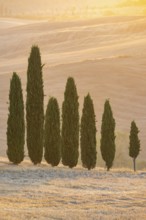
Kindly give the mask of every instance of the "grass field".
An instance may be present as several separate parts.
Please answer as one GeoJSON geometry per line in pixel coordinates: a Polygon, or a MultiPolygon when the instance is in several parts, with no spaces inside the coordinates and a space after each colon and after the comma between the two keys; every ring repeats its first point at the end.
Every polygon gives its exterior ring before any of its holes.
{"type": "Polygon", "coordinates": [[[5,159],[0,164],[0,220],[9,220],[48,219],[54,219],[58,220],[65,219],[77,220],[90,219],[123,219],[142,220],[146,219],[146,171],[140,171],[134,174],[132,171],[123,169],[118,170],[114,169],[107,173],[104,169],[99,168],[91,171],[88,171],[80,167],[73,169],[65,168],[61,166],[57,168],[52,168],[44,163],[36,167],[30,164],[30,162],[25,161],[19,166],[9,165],[5,159]]]}

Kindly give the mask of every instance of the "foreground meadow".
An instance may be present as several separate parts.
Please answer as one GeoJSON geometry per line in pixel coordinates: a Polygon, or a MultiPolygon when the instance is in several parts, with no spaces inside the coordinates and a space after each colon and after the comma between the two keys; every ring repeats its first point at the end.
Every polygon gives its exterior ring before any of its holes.
{"type": "Polygon", "coordinates": [[[48,219],[77,219],[133,219],[146,219],[146,171],[139,171],[135,173],[129,170],[120,169],[118,170],[114,169],[108,172],[101,168],[97,168],[91,171],[87,171],[79,166],[77,168],[73,169],[66,168],[61,165],[57,168],[51,168],[45,163],[38,166],[34,166],[28,161],[23,162],[20,166],[10,165],[7,160],[1,158],[0,169],[0,219],[3,220],[48,219]]]}

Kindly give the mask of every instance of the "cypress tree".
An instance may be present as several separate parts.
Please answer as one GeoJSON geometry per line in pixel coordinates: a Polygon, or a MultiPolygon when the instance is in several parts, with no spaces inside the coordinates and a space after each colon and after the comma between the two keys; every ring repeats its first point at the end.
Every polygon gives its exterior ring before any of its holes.
{"type": "Polygon", "coordinates": [[[62,162],[65,166],[69,166],[71,168],[75,167],[77,165],[79,153],[79,114],[78,107],[79,109],[78,96],[76,86],[73,78],[71,77],[69,77],[67,81],[66,87],[64,95],[64,100],[62,108],[62,162]]]}
{"type": "Polygon", "coordinates": [[[53,166],[57,166],[59,164],[60,160],[61,143],[60,130],[60,116],[58,103],[56,99],[52,97],[49,101],[47,107],[45,119],[45,129],[44,142],[45,152],[44,156],[46,161],[53,166]]]}
{"type": "Polygon", "coordinates": [[[35,165],[39,163],[41,163],[43,152],[43,135],[44,115],[44,109],[43,104],[44,100],[43,83],[42,74],[42,70],[43,64],[42,66],[41,59],[40,51],[38,47],[39,46],[32,46],[30,56],[28,60],[27,79],[27,91],[26,110],[27,130],[27,143],[28,153],[31,160],[35,165]]]}
{"type": "Polygon", "coordinates": [[[93,102],[89,94],[84,98],[84,104],[82,113],[81,124],[81,136],[80,140],[81,150],[81,158],[83,167],[88,168],[88,171],[96,166],[96,162],[97,156],[96,158],[97,153],[96,150],[96,123],[94,109],[93,102]]]}
{"type": "Polygon", "coordinates": [[[24,158],[24,149],[25,135],[25,131],[24,112],[24,107],[22,89],[20,77],[15,73],[14,72],[10,83],[9,102],[9,112],[7,124],[7,147],[8,145],[7,153],[8,159],[15,164],[18,164],[22,162],[24,158]]]}
{"type": "Polygon", "coordinates": [[[139,154],[140,150],[140,141],[138,137],[138,133],[139,133],[138,127],[137,127],[135,122],[133,120],[131,123],[130,137],[129,135],[130,142],[129,151],[129,156],[133,158],[133,167],[135,172],[136,170],[136,159],[139,154]]]}
{"type": "Polygon", "coordinates": [[[109,100],[106,100],[104,106],[104,112],[102,118],[101,135],[101,143],[100,147],[103,160],[104,160],[108,171],[112,167],[114,158],[115,158],[115,149],[116,151],[115,142],[115,118],[114,120],[112,110],[110,105],[109,100]]]}

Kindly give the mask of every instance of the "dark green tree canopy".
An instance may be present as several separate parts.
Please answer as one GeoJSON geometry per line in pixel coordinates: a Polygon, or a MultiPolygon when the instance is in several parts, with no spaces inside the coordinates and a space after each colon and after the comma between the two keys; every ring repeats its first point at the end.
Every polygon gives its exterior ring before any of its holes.
{"type": "Polygon", "coordinates": [[[27,141],[28,153],[31,160],[34,164],[36,164],[41,163],[43,152],[43,136],[44,116],[44,108],[43,104],[44,100],[43,83],[42,74],[42,67],[40,51],[38,47],[39,46],[32,46],[30,56],[28,60],[27,79],[27,91],[26,110],[27,130],[27,141]]]}
{"type": "Polygon", "coordinates": [[[24,107],[22,89],[20,77],[15,73],[14,72],[10,83],[9,102],[9,112],[7,124],[7,144],[8,148],[7,151],[7,155],[10,161],[14,163],[14,164],[18,164],[22,162],[24,158],[24,150],[25,134],[25,130],[24,111],[24,107]]]}
{"type": "Polygon", "coordinates": [[[115,144],[115,118],[114,120],[113,115],[109,100],[106,100],[104,106],[104,112],[102,118],[101,135],[101,144],[100,146],[102,157],[106,164],[107,170],[108,170],[112,167],[114,158],[115,158],[115,153],[116,149],[115,144]]]}
{"type": "Polygon", "coordinates": [[[70,167],[71,168],[77,165],[79,153],[79,113],[78,108],[79,110],[78,96],[76,86],[73,78],[71,77],[69,77],[67,81],[66,87],[64,95],[64,100],[62,108],[62,163],[65,165],[70,167]]]}
{"type": "Polygon", "coordinates": [[[57,166],[59,164],[61,155],[61,145],[60,126],[60,116],[58,103],[56,99],[52,97],[49,101],[47,107],[45,119],[45,138],[44,142],[45,152],[44,156],[46,161],[53,166],[57,166]]]}
{"type": "Polygon", "coordinates": [[[136,159],[139,154],[140,150],[140,141],[138,135],[139,131],[137,126],[135,122],[133,120],[131,123],[130,137],[129,135],[130,140],[129,155],[131,157],[135,159],[136,159]]]}
{"type": "Polygon", "coordinates": [[[93,102],[89,94],[84,98],[84,104],[82,113],[81,124],[81,136],[80,140],[81,148],[81,158],[83,167],[88,168],[89,170],[95,167],[96,165],[97,154],[96,149],[96,123],[94,109],[93,102]]]}

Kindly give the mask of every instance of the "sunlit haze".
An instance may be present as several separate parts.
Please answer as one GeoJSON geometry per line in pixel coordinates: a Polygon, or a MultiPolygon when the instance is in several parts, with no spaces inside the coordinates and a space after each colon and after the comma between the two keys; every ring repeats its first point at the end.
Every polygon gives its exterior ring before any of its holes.
{"type": "Polygon", "coordinates": [[[102,1],[98,0],[84,0],[86,1],[80,0],[53,0],[55,1],[49,0],[34,0],[30,1],[26,0],[18,1],[20,0],[0,0],[0,15],[3,16],[12,17],[39,18],[46,18],[54,20],[82,19],[99,17],[102,16],[121,16],[126,15],[130,16],[130,15],[134,16],[145,15],[146,13],[146,0],[106,0],[102,1]]]}

